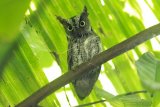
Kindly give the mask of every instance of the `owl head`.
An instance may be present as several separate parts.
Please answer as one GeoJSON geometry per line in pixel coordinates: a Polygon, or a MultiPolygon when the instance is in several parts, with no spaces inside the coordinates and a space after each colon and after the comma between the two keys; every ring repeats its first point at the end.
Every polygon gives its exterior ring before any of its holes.
{"type": "Polygon", "coordinates": [[[87,9],[85,5],[83,11],[80,15],[79,15],[71,17],[72,18],[66,19],[65,19],[59,16],[57,16],[57,18],[63,26],[67,34],[67,37],[70,38],[81,38],[83,36],[89,34],[87,33],[91,31],[91,29],[90,22],[89,22],[87,9]]]}

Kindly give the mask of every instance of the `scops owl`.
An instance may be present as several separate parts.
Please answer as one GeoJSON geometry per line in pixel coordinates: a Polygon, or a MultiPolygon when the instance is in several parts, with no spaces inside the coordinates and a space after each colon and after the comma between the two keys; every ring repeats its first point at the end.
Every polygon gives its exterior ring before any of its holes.
{"type": "MultiPolygon", "coordinates": [[[[80,15],[72,17],[68,19],[61,18],[60,16],[57,16],[57,18],[63,26],[67,34],[68,46],[68,66],[69,70],[70,70],[84,62],[88,61],[89,60],[95,55],[101,52],[101,44],[100,39],[97,35],[93,30],[89,22],[87,9],[88,8],[84,7],[83,11],[80,15]]],[[[99,66],[94,69],[86,73],[75,80],[72,81],[73,85],[78,96],[81,100],[85,98],[85,97],[89,95],[95,83],[98,78],[100,72],[101,66],[99,66]]]]}

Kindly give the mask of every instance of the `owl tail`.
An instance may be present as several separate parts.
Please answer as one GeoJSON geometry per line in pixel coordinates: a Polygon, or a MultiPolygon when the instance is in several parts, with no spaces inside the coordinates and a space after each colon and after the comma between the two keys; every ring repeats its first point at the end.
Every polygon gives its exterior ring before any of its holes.
{"type": "Polygon", "coordinates": [[[89,79],[84,79],[86,80],[77,80],[77,82],[75,86],[74,85],[75,89],[75,90],[79,98],[82,100],[89,95],[94,85],[95,84],[89,84],[89,79]]]}
{"type": "Polygon", "coordinates": [[[82,100],[90,94],[96,81],[97,81],[100,71],[101,66],[100,68],[100,66],[96,68],[91,71],[90,71],[87,73],[83,75],[79,78],[74,81],[76,82],[73,82],[74,87],[77,94],[80,99],[82,100]]]}

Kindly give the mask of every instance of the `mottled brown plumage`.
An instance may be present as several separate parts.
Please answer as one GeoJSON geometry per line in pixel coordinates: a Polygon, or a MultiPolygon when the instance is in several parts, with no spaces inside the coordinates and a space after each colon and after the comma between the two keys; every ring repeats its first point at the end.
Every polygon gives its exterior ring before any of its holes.
{"type": "MultiPolygon", "coordinates": [[[[92,57],[100,52],[101,52],[101,44],[100,39],[92,29],[89,21],[88,16],[87,8],[85,6],[83,10],[83,11],[80,15],[72,17],[69,19],[64,19],[58,16],[57,19],[60,21],[64,28],[67,34],[68,46],[68,66],[69,70],[70,70],[84,62],[85,62],[91,59],[92,57]]],[[[99,66],[94,69],[84,74],[72,82],[74,86],[75,90],[77,94],[80,99],[84,99],[85,97],[89,95],[95,83],[98,78],[100,71],[101,66],[99,66]]]]}

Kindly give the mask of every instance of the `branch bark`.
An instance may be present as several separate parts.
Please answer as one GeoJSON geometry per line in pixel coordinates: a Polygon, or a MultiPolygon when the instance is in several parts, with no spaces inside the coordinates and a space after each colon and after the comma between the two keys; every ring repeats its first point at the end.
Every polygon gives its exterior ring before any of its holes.
{"type": "Polygon", "coordinates": [[[121,54],[127,51],[144,42],[160,34],[160,24],[158,24],[153,26],[149,28],[148,28],[141,32],[122,42],[112,47],[107,50],[106,50],[95,56],[89,61],[82,64],[78,66],[74,69],[64,74],[58,78],[54,80],[48,84],[41,88],[23,101],[16,105],[16,107],[30,107],[36,105],[42,100],[49,95],[57,90],[63,86],[67,84],[72,80],[93,69],[97,66],[98,66],[121,54]]]}

